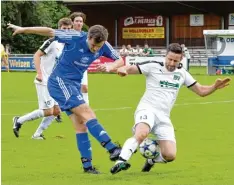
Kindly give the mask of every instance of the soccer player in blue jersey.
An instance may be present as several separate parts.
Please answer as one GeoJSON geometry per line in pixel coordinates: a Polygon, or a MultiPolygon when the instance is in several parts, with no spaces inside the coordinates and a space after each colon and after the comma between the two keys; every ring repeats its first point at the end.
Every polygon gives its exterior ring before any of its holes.
{"type": "Polygon", "coordinates": [[[64,49],[57,64],[48,81],[48,89],[50,94],[59,104],[62,111],[65,111],[72,121],[77,134],[76,135],[78,148],[81,154],[81,158],[84,170],[84,172],[96,174],[100,173],[92,165],[92,160],[91,145],[87,133],[79,133],[80,125],[85,123],[92,136],[98,140],[100,144],[108,150],[110,154],[110,160],[114,161],[117,160],[121,151],[121,148],[112,142],[110,137],[98,121],[94,112],[85,102],[82,96],[80,89],[81,80],[84,72],[93,61],[101,56],[105,56],[116,61],[107,65],[103,64],[98,66],[98,70],[102,71],[111,72],[124,65],[124,61],[117,53],[107,41],[108,35],[107,29],[100,25],[95,25],[90,28],[87,34],[83,32],[78,32],[74,30],[68,31],[56,30],[46,27],[20,27],[12,24],[8,24],[8,28],[14,29],[13,35],[24,33],[27,34],[35,34],[53,37],[60,42],[65,44],[64,49]]]}

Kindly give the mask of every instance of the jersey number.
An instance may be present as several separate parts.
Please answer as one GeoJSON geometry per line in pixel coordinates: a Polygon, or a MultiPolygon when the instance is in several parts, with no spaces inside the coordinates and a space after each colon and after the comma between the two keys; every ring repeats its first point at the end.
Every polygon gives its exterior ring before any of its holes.
{"type": "Polygon", "coordinates": [[[140,116],[140,120],[146,120],[147,119],[147,115],[142,115],[144,116],[140,116]]]}

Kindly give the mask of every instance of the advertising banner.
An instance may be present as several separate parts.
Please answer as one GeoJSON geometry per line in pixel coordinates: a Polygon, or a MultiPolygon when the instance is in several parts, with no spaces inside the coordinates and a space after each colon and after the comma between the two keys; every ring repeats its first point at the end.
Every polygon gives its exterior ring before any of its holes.
{"type": "MultiPolygon", "coordinates": [[[[35,71],[35,66],[33,61],[33,57],[12,57],[10,56],[8,60],[9,68],[10,71],[35,71]]],[[[3,66],[1,66],[1,70],[4,71],[5,69],[5,67],[3,66]]]]}
{"type": "Polygon", "coordinates": [[[122,38],[125,39],[142,39],[146,38],[153,39],[157,38],[162,39],[165,37],[165,23],[164,18],[160,15],[156,15],[154,16],[138,16],[124,17],[120,19],[120,25],[122,29],[122,38]]]}
{"type": "Polygon", "coordinates": [[[164,27],[137,27],[135,28],[123,28],[122,38],[123,37],[125,39],[133,39],[152,38],[164,38],[164,27]]]}

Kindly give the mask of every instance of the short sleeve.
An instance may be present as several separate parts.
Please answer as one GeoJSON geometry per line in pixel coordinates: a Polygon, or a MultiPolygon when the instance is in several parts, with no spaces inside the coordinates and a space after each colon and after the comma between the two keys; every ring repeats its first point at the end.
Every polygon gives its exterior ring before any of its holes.
{"type": "Polygon", "coordinates": [[[63,43],[68,43],[72,42],[72,41],[80,38],[81,36],[82,38],[83,32],[79,32],[74,30],[55,30],[55,40],[59,40],[57,41],[63,43]]]}
{"type": "Polygon", "coordinates": [[[109,42],[106,41],[104,44],[104,49],[103,56],[104,56],[113,60],[116,60],[120,58],[120,57],[118,53],[109,43],[109,42]]]}
{"type": "Polygon", "coordinates": [[[185,78],[184,85],[188,87],[189,88],[196,84],[197,82],[192,76],[190,73],[185,70],[184,69],[185,73],[185,78]]]}
{"type": "Polygon", "coordinates": [[[163,62],[153,61],[144,61],[146,62],[137,63],[136,66],[137,66],[140,73],[141,74],[143,74],[147,76],[151,71],[152,69],[156,69],[160,70],[163,65],[163,62]]]}
{"type": "Polygon", "coordinates": [[[54,41],[56,40],[52,39],[49,39],[45,41],[39,49],[44,53],[46,54],[51,50],[53,49],[54,41]]]}

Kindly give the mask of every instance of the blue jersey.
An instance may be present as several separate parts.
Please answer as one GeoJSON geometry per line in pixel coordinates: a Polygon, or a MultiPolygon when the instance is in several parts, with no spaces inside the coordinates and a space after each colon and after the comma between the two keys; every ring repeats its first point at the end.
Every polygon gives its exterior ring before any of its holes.
{"type": "Polygon", "coordinates": [[[101,56],[104,56],[111,59],[115,60],[119,58],[119,55],[107,41],[104,44],[96,53],[91,52],[88,46],[87,39],[87,33],[85,32],[80,32],[73,30],[68,31],[64,30],[55,30],[55,39],[59,41],[57,42],[65,43],[64,48],[57,65],[56,66],[52,74],[53,77],[53,75],[57,76],[61,76],[65,79],[75,81],[79,83],[80,83],[84,73],[92,62],[101,56]]]}
{"type": "Polygon", "coordinates": [[[84,73],[92,62],[101,56],[105,56],[114,60],[118,59],[120,57],[117,53],[108,42],[105,42],[103,46],[95,53],[92,53],[89,49],[87,42],[87,34],[84,32],[78,32],[74,30],[70,31],[60,30],[55,30],[55,40],[58,40],[58,42],[64,43],[64,48],[62,53],[59,58],[55,68],[49,78],[48,83],[48,90],[51,96],[59,105],[62,111],[65,111],[68,115],[72,114],[71,109],[85,103],[82,94],[80,90],[81,86],[80,84],[84,73]]]}

